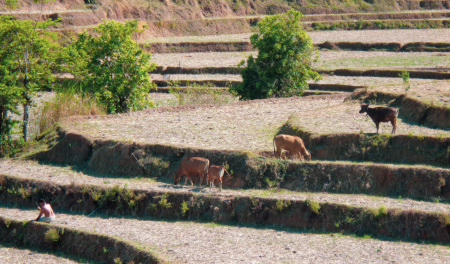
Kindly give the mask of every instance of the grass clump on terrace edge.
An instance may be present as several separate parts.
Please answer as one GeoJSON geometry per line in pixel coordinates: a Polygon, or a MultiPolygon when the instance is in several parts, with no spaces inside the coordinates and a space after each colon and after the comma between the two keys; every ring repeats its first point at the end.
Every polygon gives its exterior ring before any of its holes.
{"type": "Polygon", "coordinates": [[[39,122],[39,132],[42,133],[46,131],[54,124],[58,122],[62,119],[66,117],[77,115],[102,115],[106,114],[105,108],[94,101],[96,100],[92,100],[90,96],[81,96],[73,92],[69,91],[64,91],[56,94],[53,100],[45,103],[45,104],[40,111],[39,122]]]}

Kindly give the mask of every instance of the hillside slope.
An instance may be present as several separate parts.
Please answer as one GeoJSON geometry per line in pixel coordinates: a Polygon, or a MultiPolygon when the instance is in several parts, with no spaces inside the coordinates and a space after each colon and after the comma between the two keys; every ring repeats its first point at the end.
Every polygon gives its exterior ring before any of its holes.
{"type": "MultiPolygon", "coordinates": [[[[83,8],[100,9],[105,12],[106,17],[110,19],[118,19],[131,18],[145,20],[180,20],[207,18],[227,17],[234,16],[267,15],[285,12],[292,8],[300,11],[305,14],[327,14],[342,13],[396,11],[415,10],[450,9],[450,0],[426,0],[422,1],[412,0],[302,0],[293,1],[273,0],[219,0],[215,1],[193,0],[161,0],[157,1],[135,0],[56,0],[50,9],[57,11],[78,9],[83,8]]],[[[17,11],[27,13],[40,10],[40,6],[33,3],[33,0],[20,0],[22,8],[17,11]]],[[[0,5],[0,12],[6,12],[5,5],[0,5]]],[[[46,12],[50,8],[45,8],[46,12]]]]}

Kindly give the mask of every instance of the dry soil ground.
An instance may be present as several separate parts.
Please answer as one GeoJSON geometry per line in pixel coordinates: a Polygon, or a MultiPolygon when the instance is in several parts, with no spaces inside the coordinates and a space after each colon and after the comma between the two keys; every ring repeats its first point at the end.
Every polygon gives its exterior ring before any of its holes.
{"type": "MultiPolygon", "coordinates": [[[[31,263],[42,264],[70,264],[81,263],[80,261],[72,260],[62,257],[51,254],[43,253],[26,249],[20,249],[12,247],[0,245],[0,263],[9,264],[27,264],[31,263]]],[[[82,263],[94,263],[96,262],[87,261],[83,260],[82,263]]]]}
{"type": "MultiPolygon", "coordinates": [[[[375,127],[372,121],[358,112],[360,108],[358,103],[343,103],[344,96],[314,96],[299,98],[272,99],[233,103],[219,106],[200,106],[188,108],[172,108],[158,109],[113,116],[106,118],[100,116],[84,120],[65,124],[71,130],[97,138],[147,143],[220,150],[247,150],[256,151],[273,149],[272,142],[273,137],[293,113],[301,116],[302,124],[306,129],[319,133],[363,132],[375,133],[375,127]]],[[[397,134],[414,134],[442,136],[450,136],[447,130],[433,129],[406,123],[399,119],[397,134]]],[[[381,127],[381,131],[390,133],[390,128],[386,128],[387,125],[381,127]]]]}
{"type": "MultiPolygon", "coordinates": [[[[319,52],[319,61],[312,64],[315,69],[330,69],[353,68],[357,69],[392,68],[408,69],[413,70],[417,68],[435,70],[435,69],[446,70],[450,67],[450,52],[398,52],[376,51],[331,51],[323,50],[319,52]]],[[[236,67],[242,60],[246,60],[250,55],[257,56],[257,52],[208,52],[186,53],[161,53],[152,55],[152,61],[160,66],[185,67],[236,67]]]]}
{"type": "MultiPolygon", "coordinates": [[[[122,238],[148,248],[162,258],[175,263],[450,263],[450,248],[445,246],[377,240],[368,238],[358,238],[336,234],[323,234],[305,233],[289,230],[279,230],[259,228],[227,226],[191,222],[187,221],[173,222],[159,221],[148,219],[115,218],[57,213],[57,220],[67,222],[63,226],[99,233],[122,238]]],[[[36,216],[36,210],[8,208],[3,205],[0,209],[0,214],[6,217],[18,220],[29,220],[36,216]]]]}
{"type": "Polygon", "coordinates": [[[388,208],[397,208],[403,210],[418,210],[434,212],[450,213],[450,204],[419,201],[405,198],[399,198],[399,199],[384,197],[365,195],[339,194],[325,193],[310,193],[281,190],[256,190],[224,189],[220,194],[217,189],[201,188],[197,186],[183,185],[173,186],[171,182],[159,182],[152,179],[138,177],[132,178],[125,176],[97,175],[87,172],[76,171],[69,166],[56,166],[41,164],[34,161],[25,161],[8,159],[4,159],[0,161],[0,174],[11,175],[23,178],[29,178],[39,180],[43,180],[57,184],[65,185],[76,184],[86,184],[107,187],[112,187],[118,185],[122,187],[126,184],[127,188],[136,189],[162,191],[177,191],[182,192],[191,191],[199,193],[211,193],[222,196],[253,196],[279,198],[283,199],[304,200],[308,199],[319,202],[336,203],[349,205],[357,207],[365,207],[377,209],[384,205],[388,208]]]}
{"type": "MultiPolygon", "coordinates": [[[[314,43],[322,43],[326,41],[339,42],[397,42],[401,43],[418,42],[450,42],[450,29],[394,29],[390,30],[358,30],[346,31],[342,30],[334,31],[316,31],[308,32],[314,43]]],[[[250,41],[249,38],[252,33],[246,33],[242,34],[217,35],[201,36],[164,37],[153,38],[148,42],[155,43],[198,42],[225,42],[250,41]]]]}
{"type": "MultiPolygon", "coordinates": [[[[414,97],[420,100],[436,105],[442,105],[450,107],[450,79],[445,81],[424,81],[420,83],[414,82],[410,82],[410,87],[406,93],[409,96],[414,97]]],[[[369,88],[369,91],[374,90],[395,93],[400,94],[405,93],[405,83],[400,85],[380,85],[369,88]]]]}

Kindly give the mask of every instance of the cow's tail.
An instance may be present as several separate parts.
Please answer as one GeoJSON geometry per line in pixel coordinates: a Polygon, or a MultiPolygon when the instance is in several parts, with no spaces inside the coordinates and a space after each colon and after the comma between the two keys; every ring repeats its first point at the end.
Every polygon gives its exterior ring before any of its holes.
{"type": "Polygon", "coordinates": [[[205,169],[206,185],[207,187],[209,183],[209,172],[210,162],[211,161],[207,160],[207,164],[205,169]]]}
{"type": "Polygon", "coordinates": [[[276,154],[275,143],[274,142],[275,138],[274,137],[273,141],[274,155],[276,159],[276,154]]]}

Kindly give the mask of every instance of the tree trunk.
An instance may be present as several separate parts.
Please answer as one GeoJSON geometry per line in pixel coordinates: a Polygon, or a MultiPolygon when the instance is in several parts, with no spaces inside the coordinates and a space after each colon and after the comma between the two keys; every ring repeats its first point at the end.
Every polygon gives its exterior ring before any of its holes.
{"type": "Polygon", "coordinates": [[[27,142],[28,129],[29,113],[29,107],[31,104],[31,99],[28,93],[28,89],[27,86],[28,82],[27,75],[25,75],[24,82],[24,86],[25,90],[23,94],[24,100],[25,98],[25,102],[23,105],[23,138],[24,142],[27,142]]]}
{"type": "Polygon", "coordinates": [[[26,99],[26,103],[23,104],[23,136],[24,142],[27,142],[28,129],[29,115],[29,105],[31,104],[31,100],[30,100],[27,95],[26,99]]]}

